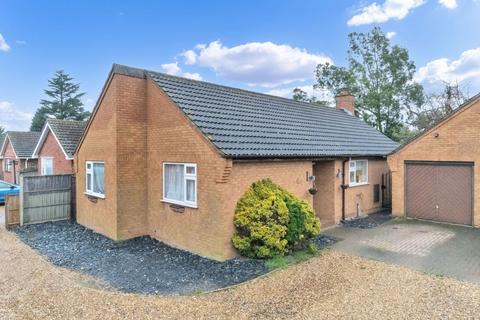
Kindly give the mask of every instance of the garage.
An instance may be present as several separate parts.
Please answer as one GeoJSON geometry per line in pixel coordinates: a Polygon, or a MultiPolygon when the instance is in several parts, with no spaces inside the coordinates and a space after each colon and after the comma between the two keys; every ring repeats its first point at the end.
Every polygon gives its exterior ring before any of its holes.
{"type": "Polygon", "coordinates": [[[405,162],[405,205],[407,217],[466,225],[472,225],[473,221],[473,163],[463,162],[405,162]]]}

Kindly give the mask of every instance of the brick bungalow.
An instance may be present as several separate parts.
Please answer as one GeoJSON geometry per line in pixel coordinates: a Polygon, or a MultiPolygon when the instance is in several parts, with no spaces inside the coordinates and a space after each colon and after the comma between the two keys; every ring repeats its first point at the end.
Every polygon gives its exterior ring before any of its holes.
{"type": "Polygon", "coordinates": [[[21,170],[28,168],[36,168],[37,164],[37,160],[32,158],[32,154],[40,135],[40,132],[30,132],[8,131],[7,130],[5,140],[0,151],[0,156],[3,157],[3,165],[2,167],[4,180],[11,183],[18,184],[19,182],[19,174],[21,170]]]}
{"type": "Polygon", "coordinates": [[[77,222],[116,240],[149,235],[173,246],[188,250],[200,255],[222,260],[236,255],[230,240],[234,232],[233,215],[237,201],[254,181],[267,177],[312,204],[324,227],[338,223],[341,219],[374,212],[380,209],[379,188],[382,173],[387,171],[386,155],[398,146],[394,142],[353,115],[354,98],[345,92],[337,98],[337,108],[321,107],[302,102],[124,66],[114,65],[75,153],[77,181],[77,222]],[[314,185],[318,191],[314,196],[308,192],[314,185]]]}
{"type": "Polygon", "coordinates": [[[480,157],[480,132],[478,124],[480,123],[480,93],[469,100],[437,124],[424,132],[408,143],[400,147],[387,158],[392,172],[392,211],[393,215],[467,225],[480,226],[480,157]]]}
{"type": "Polygon", "coordinates": [[[38,160],[38,175],[49,175],[70,174],[74,173],[73,154],[86,126],[86,122],[82,121],[63,120],[53,119],[47,119],[33,153],[32,157],[38,160]]]}

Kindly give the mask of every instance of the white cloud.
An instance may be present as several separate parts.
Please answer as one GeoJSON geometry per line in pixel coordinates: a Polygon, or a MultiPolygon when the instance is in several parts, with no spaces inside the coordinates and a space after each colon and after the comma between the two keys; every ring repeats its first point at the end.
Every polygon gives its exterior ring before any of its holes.
{"type": "Polygon", "coordinates": [[[319,63],[332,62],[330,58],[324,55],[310,53],[303,49],[286,45],[281,45],[270,42],[252,42],[230,47],[225,46],[219,41],[214,41],[206,45],[202,44],[197,46],[192,50],[186,51],[183,55],[186,59],[186,63],[206,67],[211,69],[219,76],[226,79],[245,83],[252,86],[260,85],[266,87],[273,87],[284,84],[312,79],[314,75],[315,68],[319,63]]]}
{"type": "Polygon", "coordinates": [[[6,101],[0,101],[0,111],[1,115],[0,120],[0,126],[4,127],[7,130],[19,130],[21,131],[29,129],[33,115],[32,113],[20,111],[18,109],[13,103],[6,101]]]}
{"type": "Polygon", "coordinates": [[[178,66],[178,62],[173,62],[175,63],[162,64],[161,66],[165,73],[172,75],[175,75],[196,80],[202,80],[202,79],[201,75],[197,73],[183,72],[182,73],[182,69],[178,66]]]}
{"type": "Polygon", "coordinates": [[[286,98],[292,98],[294,88],[298,88],[302,90],[307,93],[308,97],[314,97],[318,99],[316,100],[327,101],[333,103],[334,98],[330,91],[321,89],[317,89],[313,88],[313,85],[302,85],[304,86],[299,86],[277,89],[273,89],[266,92],[265,93],[286,98]]]}
{"type": "Polygon", "coordinates": [[[195,64],[197,56],[195,52],[196,51],[191,50],[187,50],[181,54],[185,59],[185,63],[186,65],[190,65],[195,64]]]}
{"type": "Polygon", "coordinates": [[[178,75],[179,72],[181,72],[181,68],[179,67],[177,62],[173,62],[175,63],[162,64],[161,66],[165,73],[172,75],[178,75]]]}
{"type": "Polygon", "coordinates": [[[449,9],[453,9],[457,8],[458,5],[457,0],[439,0],[438,3],[449,9]]]}
{"type": "Polygon", "coordinates": [[[392,39],[395,35],[396,37],[396,32],[387,32],[386,35],[387,38],[390,39],[392,39]]]}
{"type": "Polygon", "coordinates": [[[10,47],[4,38],[2,34],[0,34],[0,51],[8,52],[10,49],[10,47]]]}
{"type": "Polygon", "coordinates": [[[427,64],[419,69],[415,76],[415,81],[429,84],[433,84],[441,81],[445,81],[449,83],[471,81],[474,86],[476,87],[471,89],[480,90],[480,48],[468,50],[463,52],[457,60],[451,60],[447,58],[440,58],[427,63],[427,64]]]}
{"type": "Polygon", "coordinates": [[[25,45],[28,43],[24,40],[16,40],[15,43],[21,45],[25,45]]]}
{"type": "MultiPolygon", "coordinates": [[[[385,2],[380,5],[375,2],[360,9],[360,13],[352,17],[347,23],[350,26],[356,26],[377,23],[383,23],[393,19],[401,20],[407,16],[413,9],[425,3],[425,0],[385,0],[385,2]]],[[[445,2],[450,0],[441,0],[445,2]]]]}
{"type": "Polygon", "coordinates": [[[203,79],[199,73],[193,73],[185,72],[181,75],[184,77],[191,79],[200,81],[203,80],[203,79]]]}

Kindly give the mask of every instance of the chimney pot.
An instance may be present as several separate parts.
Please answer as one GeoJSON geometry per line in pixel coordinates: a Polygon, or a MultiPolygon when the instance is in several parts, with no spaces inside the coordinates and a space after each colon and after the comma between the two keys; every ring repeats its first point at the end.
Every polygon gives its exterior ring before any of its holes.
{"type": "Polygon", "coordinates": [[[341,109],[347,112],[352,115],[354,115],[355,107],[355,97],[350,93],[348,89],[344,88],[343,88],[335,98],[336,103],[336,107],[337,109],[341,109]]]}

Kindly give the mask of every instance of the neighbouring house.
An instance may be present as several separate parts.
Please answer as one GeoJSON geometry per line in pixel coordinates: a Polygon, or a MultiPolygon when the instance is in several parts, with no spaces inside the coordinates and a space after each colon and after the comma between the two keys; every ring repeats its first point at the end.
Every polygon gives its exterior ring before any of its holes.
{"type": "Polygon", "coordinates": [[[32,155],[32,158],[38,159],[38,175],[51,175],[70,174],[74,173],[73,154],[86,126],[86,122],[82,121],[63,120],[55,119],[47,119],[32,155]]]}
{"type": "Polygon", "coordinates": [[[32,158],[32,154],[40,135],[40,132],[31,132],[7,131],[6,136],[0,151],[0,156],[3,157],[3,165],[2,167],[4,180],[11,183],[18,184],[19,182],[19,174],[23,169],[30,168],[36,168],[37,164],[37,160],[32,158]]]}
{"type": "Polygon", "coordinates": [[[77,222],[116,240],[149,235],[171,245],[219,260],[235,257],[236,253],[231,244],[231,238],[234,232],[233,217],[237,201],[255,180],[268,178],[312,204],[324,227],[337,223],[342,219],[381,210],[380,188],[381,174],[387,171],[386,155],[396,148],[397,144],[353,115],[355,99],[345,91],[337,99],[337,108],[323,107],[274,96],[118,65],[114,65],[75,153],[77,192],[77,222]],[[308,192],[315,185],[318,190],[314,196],[308,192]]]}
{"type": "Polygon", "coordinates": [[[480,171],[480,131],[478,125],[480,121],[480,94],[469,100],[430,129],[425,131],[409,142],[395,150],[387,159],[392,172],[392,211],[394,215],[466,225],[480,226],[480,171]]]}
{"type": "MultiPolygon", "coordinates": [[[[3,155],[0,154],[0,180],[3,180],[3,174],[4,176],[3,169],[3,155]]],[[[0,150],[4,149],[3,148],[3,145],[6,137],[6,133],[4,133],[0,135],[0,150]]]]}

